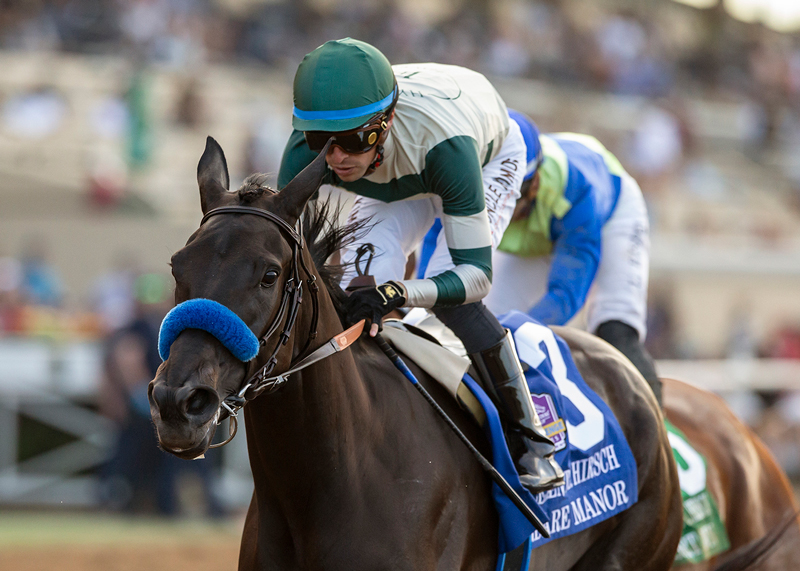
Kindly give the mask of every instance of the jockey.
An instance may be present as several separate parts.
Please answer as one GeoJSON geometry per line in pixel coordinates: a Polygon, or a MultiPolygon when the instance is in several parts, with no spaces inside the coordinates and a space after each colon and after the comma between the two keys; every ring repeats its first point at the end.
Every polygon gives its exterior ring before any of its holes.
{"type": "Polygon", "coordinates": [[[522,193],[511,222],[493,259],[496,284],[485,299],[487,306],[497,315],[513,309],[522,310],[545,325],[565,325],[586,302],[590,286],[595,285],[588,309],[588,329],[620,350],[640,370],[661,404],[661,383],[656,374],[652,359],[642,345],[646,332],[646,302],[649,266],[649,225],[645,203],[639,186],[609,151],[594,137],[567,133],[541,135],[532,119],[512,110],[509,117],[521,128],[527,146],[527,168],[522,193]]]}
{"type": "Polygon", "coordinates": [[[553,458],[554,448],[536,414],[511,336],[481,302],[491,287],[492,271],[491,258],[512,215],[525,169],[525,144],[517,123],[510,122],[505,103],[484,76],[460,67],[427,63],[392,66],[381,52],[366,43],[348,38],[326,43],[305,56],[294,78],[293,132],[284,151],[277,184],[281,189],[333,139],[325,157],[329,168],[324,181],[357,194],[349,221],[370,220],[366,235],[343,251],[343,263],[353,265],[359,245],[370,242],[377,251],[370,269],[380,285],[354,291],[344,305],[348,321],[368,320],[372,337],[378,333],[382,317],[397,307],[422,307],[431,309],[462,341],[509,425],[508,444],[524,485],[535,493],[563,483],[563,473],[553,458]],[[436,217],[442,218],[445,229],[423,279],[403,280],[405,264],[436,217]]]}

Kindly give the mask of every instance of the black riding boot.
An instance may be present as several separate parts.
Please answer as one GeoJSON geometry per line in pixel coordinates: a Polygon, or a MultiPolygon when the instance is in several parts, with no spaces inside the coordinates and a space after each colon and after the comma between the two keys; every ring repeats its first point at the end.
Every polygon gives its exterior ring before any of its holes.
{"type": "Polygon", "coordinates": [[[505,337],[493,347],[470,356],[481,376],[488,391],[492,395],[509,427],[507,431],[507,439],[512,458],[517,466],[521,483],[534,494],[564,484],[564,474],[553,458],[555,450],[553,442],[547,437],[534,407],[521,365],[518,360],[512,335],[507,330],[505,337]]]}
{"type": "Polygon", "coordinates": [[[639,335],[636,329],[620,321],[613,320],[601,324],[596,331],[596,335],[609,343],[620,351],[630,360],[643,376],[652,390],[660,407],[663,407],[662,392],[662,383],[657,375],[652,358],[639,340],[639,335]]]}

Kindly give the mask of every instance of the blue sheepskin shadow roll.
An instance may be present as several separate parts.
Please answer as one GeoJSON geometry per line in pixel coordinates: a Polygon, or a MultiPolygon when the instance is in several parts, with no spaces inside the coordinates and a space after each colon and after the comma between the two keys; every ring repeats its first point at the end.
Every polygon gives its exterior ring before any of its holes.
{"type": "Polygon", "coordinates": [[[248,362],[257,356],[260,348],[259,340],[243,320],[227,307],[213,300],[198,298],[180,303],[167,314],[161,324],[158,347],[160,356],[164,361],[168,360],[171,345],[182,331],[186,329],[198,329],[208,332],[221,342],[235,357],[244,362],[248,362]]]}

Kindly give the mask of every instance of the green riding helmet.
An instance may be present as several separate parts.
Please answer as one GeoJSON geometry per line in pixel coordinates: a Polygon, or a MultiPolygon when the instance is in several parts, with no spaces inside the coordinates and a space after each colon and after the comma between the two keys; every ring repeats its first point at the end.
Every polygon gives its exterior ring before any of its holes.
{"type": "Polygon", "coordinates": [[[359,128],[376,115],[389,109],[395,101],[397,88],[394,73],[388,60],[378,49],[367,43],[350,38],[329,41],[305,56],[295,75],[293,89],[294,105],[292,122],[294,129],[305,132],[310,131],[340,132],[359,128]]]}

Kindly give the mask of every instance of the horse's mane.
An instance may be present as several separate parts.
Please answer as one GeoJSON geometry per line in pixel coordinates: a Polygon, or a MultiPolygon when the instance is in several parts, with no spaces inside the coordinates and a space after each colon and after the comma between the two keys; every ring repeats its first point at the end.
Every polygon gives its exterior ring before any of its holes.
{"type": "Polygon", "coordinates": [[[326,288],[334,302],[337,311],[341,316],[341,308],[346,295],[339,284],[348,264],[340,263],[336,255],[344,247],[363,237],[371,225],[370,219],[342,224],[344,207],[340,200],[329,197],[309,201],[304,214],[303,233],[309,252],[326,288]]]}

